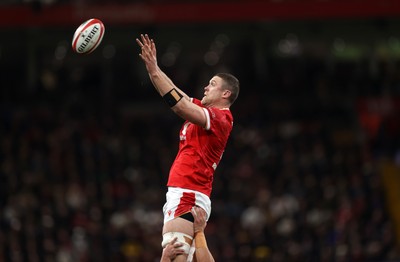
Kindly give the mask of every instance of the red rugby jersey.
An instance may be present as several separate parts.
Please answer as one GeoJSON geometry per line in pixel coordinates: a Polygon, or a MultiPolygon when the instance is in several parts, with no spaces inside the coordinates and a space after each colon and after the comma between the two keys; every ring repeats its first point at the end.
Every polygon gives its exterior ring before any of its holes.
{"type": "Polygon", "coordinates": [[[204,108],[207,118],[207,127],[204,128],[186,121],[184,123],[180,131],[180,137],[179,150],[170,170],[167,186],[184,188],[198,191],[207,195],[210,197],[212,189],[213,176],[225,149],[233,124],[233,116],[228,108],[220,109],[211,107],[211,108],[203,107],[199,100],[193,98],[194,103],[204,108]]]}

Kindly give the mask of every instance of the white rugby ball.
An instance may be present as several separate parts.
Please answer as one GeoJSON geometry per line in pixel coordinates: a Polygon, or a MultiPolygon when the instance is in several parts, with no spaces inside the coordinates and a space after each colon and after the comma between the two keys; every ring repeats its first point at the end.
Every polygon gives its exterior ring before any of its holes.
{"type": "Polygon", "coordinates": [[[72,44],[72,48],[76,53],[83,54],[88,54],[94,51],[98,47],[102,40],[105,32],[105,27],[101,20],[93,18],[86,21],[79,26],[76,30],[73,36],[72,44]]]}

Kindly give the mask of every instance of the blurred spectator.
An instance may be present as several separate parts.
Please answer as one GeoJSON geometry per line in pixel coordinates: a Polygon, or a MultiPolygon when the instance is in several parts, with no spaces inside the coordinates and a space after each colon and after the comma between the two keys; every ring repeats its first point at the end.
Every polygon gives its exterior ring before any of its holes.
{"type": "MultiPolygon", "coordinates": [[[[383,135],[372,150],[359,129],[354,108],[343,101],[357,98],[343,90],[352,85],[361,94],[380,93],[381,88],[388,87],[393,95],[399,95],[397,73],[380,63],[376,63],[378,74],[373,74],[358,63],[343,64],[339,61],[331,61],[329,65],[305,57],[301,62],[283,58],[269,61],[268,79],[254,79],[250,68],[243,66],[235,69],[244,86],[243,95],[232,109],[236,112],[235,126],[222,163],[216,172],[212,215],[206,230],[208,245],[216,261],[384,261],[399,259],[392,222],[388,214],[375,158],[381,148],[379,141],[386,142],[383,135]],[[374,84],[364,89],[364,79],[371,80],[374,84]],[[307,74],[298,73],[306,67],[307,74]]],[[[151,100],[157,98],[133,72],[134,65],[124,64],[108,71],[116,81],[115,88],[111,88],[101,67],[82,68],[63,66],[46,68],[30,93],[17,93],[12,89],[3,90],[0,113],[0,261],[158,261],[160,253],[163,195],[168,169],[177,148],[175,132],[181,124],[178,118],[160,115],[151,100]],[[155,129],[153,123],[177,128],[155,129]],[[146,115],[141,107],[152,108],[146,115]]],[[[5,79],[18,88],[20,81],[18,73],[9,70],[5,79]]],[[[244,53],[245,46],[237,46],[231,53],[244,53]]],[[[392,152],[400,152],[397,133],[397,144],[392,152]]],[[[181,84],[193,76],[181,76],[181,84]]],[[[203,79],[191,80],[201,86],[203,79]]]]}

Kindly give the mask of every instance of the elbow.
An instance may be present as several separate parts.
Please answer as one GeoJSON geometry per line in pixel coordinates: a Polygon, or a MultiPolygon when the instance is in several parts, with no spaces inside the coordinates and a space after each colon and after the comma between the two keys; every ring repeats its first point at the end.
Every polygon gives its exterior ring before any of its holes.
{"type": "Polygon", "coordinates": [[[204,112],[199,106],[199,110],[194,106],[191,107],[191,102],[183,98],[178,102],[175,106],[171,107],[174,113],[183,119],[188,121],[196,125],[198,125],[202,127],[206,127],[206,120],[204,112]]]}

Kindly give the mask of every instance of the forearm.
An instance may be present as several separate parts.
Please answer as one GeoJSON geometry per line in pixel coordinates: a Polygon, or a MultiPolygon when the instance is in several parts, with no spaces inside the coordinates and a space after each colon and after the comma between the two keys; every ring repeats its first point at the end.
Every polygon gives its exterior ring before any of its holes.
{"type": "Polygon", "coordinates": [[[163,256],[162,255],[160,262],[171,262],[171,259],[167,257],[163,256]]]}
{"type": "Polygon", "coordinates": [[[176,255],[173,254],[174,250],[173,244],[168,244],[167,247],[163,248],[162,255],[160,262],[171,262],[172,260],[176,255]]]}
{"type": "Polygon", "coordinates": [[[205,248],[199,248],[201,249],[196,249],[196,254],[195,252],[196,259],[197,261],[208,262],[215,262],[215,261],[209,250],[205,248]]]}
{"type": "Polygon", "coordinates": [[[214,262],[214,259],[208,248],[205,236],[203,231],[202,231],[195,233],[195,248],[196,246],[195,256],[197,261],[208,262],[214,262]]]}
{"type": "Polygon", "coordinates": [[[149,76],[152,82],[158,93],[162,96],[169,92],[174,88],[185,98],[189,100],[189,99],[188,95],[178,88],[166,74],[158,67],[151,72],[149,72],[149,76]]]}

